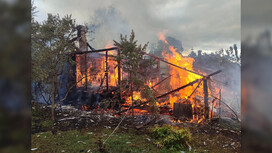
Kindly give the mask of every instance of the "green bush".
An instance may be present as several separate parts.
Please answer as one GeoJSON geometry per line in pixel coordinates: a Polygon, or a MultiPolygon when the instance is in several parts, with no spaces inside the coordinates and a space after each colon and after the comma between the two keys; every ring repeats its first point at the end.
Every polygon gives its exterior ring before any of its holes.
{"type": "Polygon", "coordinates": [[[189,130],[185,128],[173,127],[175,126],[168,125],[164,125],[160,127],[159,126],[155,126],[155,127],[151,129],[152,135],[157,141],[154,143],[156,144],[158,148],[165,149],[169,149],[173,151],[183,150],[185,149],[187,150],[191,141],[191,134],[189,130]]]}

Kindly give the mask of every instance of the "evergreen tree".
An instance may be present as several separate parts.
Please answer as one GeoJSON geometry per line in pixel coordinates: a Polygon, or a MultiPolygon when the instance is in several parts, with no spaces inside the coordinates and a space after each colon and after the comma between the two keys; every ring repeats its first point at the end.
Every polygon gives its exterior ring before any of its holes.
{"type": "Polygon", "coordinates": [[[31,34],[32,44],[31,48],[32,66],[32,82],[35,82],[42,86],[41,88],[46,89],[51,98],[49,101],[51,101],[52,109],[52,119],[55,120],[54,110],[55,108],[55,102],[57,94],[58,84],[58,77],[63,73],[64,67],[64,62],[69,62],[73,63],[68,54],[74,50],[74,44],[68,41],[75,37],[75,29],[76,31],[75,20],[71,19],[71,15],[67,15],[61,19],[59,15],[48,14],[47,20],[41,23],[34,20],[32,16],[32,30],[31,34]]]}
{"type": "MultiPolygon", "coordinates": [[[[145,83],[144,79],[141,79],[139,74],[141,62],[143,61],[143,56],[146,51],[146,50],[148,43],[143,45],[144,46],[140,45],[137,44],[137,40],[135,40],[135,34],[133,30],[132,31],[129,39],[128,40],[127,36],[120,35],[120,40],[119,42],[114,40],[114,45],[119,47],[121,52],[121,54],[119,58],[123,61],[122,62],[123,71],[127,73],[128,77],[126,81],[128,82],[128,86],[130,89],[132,101],[133,104],[133,91],[141,91],[141,93],[142,97],[150,99],[154,102],[154,96],[151,90],[148,86],[145,85],[145,83]]],[[[153,63],[148,63],[151,64],[153,63]]]]}

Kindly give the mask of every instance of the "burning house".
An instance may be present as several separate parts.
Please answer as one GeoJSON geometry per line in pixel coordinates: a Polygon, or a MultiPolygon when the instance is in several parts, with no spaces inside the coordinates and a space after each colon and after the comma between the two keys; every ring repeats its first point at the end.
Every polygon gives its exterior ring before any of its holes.
{"type": "MultiPolygon", "coordinates": [[[[142,113],[151,112],[150,100],[142,97],[141,92],[136,90],[131,93],[128,92],[130,88],[127,84],[126,78],[129,76],[123,70],[122,61],[117,58],[120,54],[120,49],[111,44],[107,44],[104,49],[96,50],[89,45],[86,38],[84,26],[77,26],[78,36],[72,40],[78,42],[78,47],[76,51],[71,54],[71,58],[77,63],[74,66],[67,64],[65,72],[59,79],[59,100],[66,99],[62,104],[66,105],[69,104],[86,111],[99,107],[104,107],[104,109],[117,108],[118,112],[115,112],[115,115],[119,115],[125,112],[142,113]],[[110,107],[101,103],[105,100],[119,101],[110,107]],[[133,103],[133,108],[130,107],[133,103]]],[[[170,45],[162,33],[159,33],[159,38],[163,43],[162,58],[148,53],[143,53],[143,58],[140,64],[139,78],[144,80],[146,86],[150,88],[155,96],[156,101],[155,103],[158,108],[160,113],[164,113],[172,115],[177,118],[186,118],[191,121],[200,122],[201,120],[215,116],[220,116],[223,107],[229,110],[238,118],[235,112],[227,104],[223,102],[220,96],[214,96],[212,92],[210,83],[213,76],[219,74],[221,70],[214,71],[208,74],[199,70],[195,70],[193,66],[195,58],[183,56],[175,47],[170,45]],[[161,69],[162,64],[166,65],[166,69],[162,74],[161,69]]],[[[217,86],[213,86],[213,92],[221,93],[221,91],[217,86]]]]}

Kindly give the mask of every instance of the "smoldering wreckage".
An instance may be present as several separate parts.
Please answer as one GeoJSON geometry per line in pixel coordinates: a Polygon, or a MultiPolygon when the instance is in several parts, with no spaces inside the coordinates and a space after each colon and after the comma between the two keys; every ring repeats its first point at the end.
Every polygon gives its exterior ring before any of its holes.
{"type": "MultiPolygon", "coordinates": [[[[101,125],[108,128],[121,128],[126,129],[132,127],[140,130],[155,124],[169,124],[177,126],[188,127],[192,128],[194,132],[215,133],[219,133],[230,136],[230,142],[226,142],[224,145],[236,148],[240,147],[240,136],[241,132],[239,128],[235,130],[221,127],[220,124],[227,123],[230,127],[236,124],[240,124],[240,115],[226,103],[222,100],[221,95],[223,91],[217,87],[216,82],[212,77],[221,73],[221,70],[215,70],[209,74],[193,69],[194,58],[182,56],[173,46],[169,45],[163,34],[159,32],[159,39],[165,44],[162,53],[162,57],[143,52],[143,57],[142,61],[153,61],[154,64],[149,66],[140,65],[139,77],[145,78],[145,83],[153,92],[155,96],[157,112],[154,115],[154,106],[151,105],[149,99],[142,98],[140,91],[134,90],[127,85],[126,78],[129,77],[123,70],[122,60],[115,58],[121,54],[120,48],[116,47],[111,44],[107,44],[104,49],[95,49],[87,42],[84,26],[77,26],[78,36],[70,42],[77,42],[79,47],[69,56],[77,63],[74,65],[66,64],[66,72],[59,78],[59,102],[55,110],[56,117],[55,128],[61,130],[89,128],[101,125]],[[68,82],[72,82],[73,86],[67,87],[68,82]],[[214,82],[212,87],[210,82],[214,82]]],[[[43,100],[39,94],[35,94],[33,107],[39,107],[43,109],[50,109],[51,106],[39,103],[38,102],[43,100]]],[[[32,129],[32,132],[44,131],[42,129],[32,129]]]]}

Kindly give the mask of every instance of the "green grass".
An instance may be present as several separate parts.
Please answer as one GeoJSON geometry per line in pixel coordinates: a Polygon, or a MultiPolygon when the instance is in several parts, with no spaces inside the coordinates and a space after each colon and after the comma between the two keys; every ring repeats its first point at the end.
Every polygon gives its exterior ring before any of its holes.
{"type": "MultiPolygon", "coordinates": [[[[66,131],[58,131],[55,136],[51,132],[37,133],[32,135],[32,144],[31,148],[37,148],[37,150],[31,152],[48,153],[61,152],[63,151],[71,153],[86,152],[88,151],[93,153],[100,152],[99,144],[99,140],[105,140],[112,131],[114,129],[108,129],[104,129],[94,130],[87,130],[80,132],[76,130],[66,131]]],[[[163,152],[167,152],[167,150],[163,151],[157,148],[153,141],[151,137],[145,134],[138,134],[133,131],[129,131],[127,132],[118,132],[113,135],[107,141],[103,147],[104,147],[105,152],[118,153],[128,153],[147,152],[152,153],[163,152]]]]}
{"type": "MultiPolygon", "coordinates": [[[[85,129],[80,132],[78,130],[62,131],[57,131],[54,136],[51,131],[32,134],[32,144],[31,148],[37,148],[37,150],[31,152],[38,153],[61,153],[63,149],[63,151],[70,153],[77,153],[82,152],[97,153],[101,152],[99,145],[99,140],[101,140],[100,146],[113,130],[112,128],[108,129],[104,127],[97,127],[90,129],[85,129]]],[[[152,153],[170,153],[181,152],[179,151],[175,151],[165,147],[161,149],[157,147],[156,143],[158,140],[153,137],[148,131],[139,131],[131,129],[123,130],[120,128],[107,141],[103,147],[105,151],[103,152],[114,153],[152,153]]],[[[205,133],[200,133],[192,135],[192,139],[190,144],[192,148],[191,152],[240,152],[239,149],[231,149],[230,147],[222,148],[223,145],[228,142],[232,143],[231,139],[221,135],[205,133]],[[204,146],[204,140],[207,143],[204,146]]],[[[188,150],[185,152],[189,152],[188,150]]]]}
{"type": "Polygon", "coordinates": [[[30,148],[39,148],[35,151],[32,152],[35,152],[47,153],[52,152],[60,152],[63,150],[66,152],[79,152],[79,151],[88,149],[93,139],[88,135],[84,135],[80,133],[77,131],[67,131],[65,132],[57,132],[56,136],[55,134],[54,136],[51,132],[39,133],[32,135],[32,147],[30,148]],[[83,141],[87,143],[88,141],[88,145],[86,145],[77,141],[83,141]]]}

